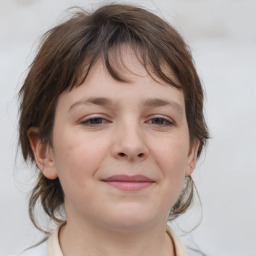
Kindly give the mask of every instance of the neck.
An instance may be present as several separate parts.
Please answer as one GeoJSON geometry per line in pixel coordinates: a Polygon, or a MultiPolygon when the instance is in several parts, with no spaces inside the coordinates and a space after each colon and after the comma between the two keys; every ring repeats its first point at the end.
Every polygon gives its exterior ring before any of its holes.
{"type": "Polygon", "coordinates": [[[143,255],[152,256],[174,256],[174,247],[171,239],[167,233],[165,225],[143,229],[138,229],[135,231],[124,232],[96,227],[90,224],[82,225],[78,225],[75,223],[67,221],[67,224],[62,227],[60,233],[59,238],[62,251],[64,256],[95,256],[93,255],[102,256],[115,256],[119,255],[126,256],[139,256],[143,255]]]}

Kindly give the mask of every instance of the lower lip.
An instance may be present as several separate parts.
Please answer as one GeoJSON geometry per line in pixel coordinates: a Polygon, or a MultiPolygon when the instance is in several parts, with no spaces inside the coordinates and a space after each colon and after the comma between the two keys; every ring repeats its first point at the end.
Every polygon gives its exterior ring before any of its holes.
{"type": "Polygon", "coordinates": [[[149,181],[141,182],[131,182],[123,181],[125,182],[117,181],[105,181],[108,185],[112,186],[124,191],[138,191],[146,188],[152,185],[155,182],[147,182],[149,181]]]}

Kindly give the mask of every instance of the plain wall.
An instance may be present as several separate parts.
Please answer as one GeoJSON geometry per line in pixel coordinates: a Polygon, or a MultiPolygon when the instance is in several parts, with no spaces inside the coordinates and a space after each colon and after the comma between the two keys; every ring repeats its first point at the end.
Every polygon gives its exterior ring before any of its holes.
{"type": "MultiPolygon", "coordinates": [[[[172,0],[138,1],[129,1],[149,8],[167,19],[176,26],[191,47],[198,72],[203,82],[206,93],[205,111],[212,138],[210,139],[207,149],[199,163],[194,175],[203,206],[203,219],[201,225],[184,239],[192,240],[209,256],[256,256],[256,163],[255,159],[256,151],[256,109],[255,105],[256,91],[256,1],[251,0],[172,0]]],[[[95,1],[52,0],[0,0],[0,129],[1,133],[0,148],[1,175],[0,184],[0,255],[18,252],[36,242],[42,235],[34,229],[29,220],[27,208],[28,198],[28,192],[31,188],[33,170],[21,161],[20,153],[16,154],[18,130],[18,111],[17,94],[27,70],[35,54],[39,36],[52,26],[56,25],[64,16],[64,10],[74,5],[82,6],[86,8],[96,6],[95,1]]],[[[187,215],[196,222],[201,212],[197,204],[193,212],[187,215]]],[[[188,228],[194,225],[184,218],[177,224],[188,228]]],[[[111,1],[101,1],[106,4],[111,1]]]]}

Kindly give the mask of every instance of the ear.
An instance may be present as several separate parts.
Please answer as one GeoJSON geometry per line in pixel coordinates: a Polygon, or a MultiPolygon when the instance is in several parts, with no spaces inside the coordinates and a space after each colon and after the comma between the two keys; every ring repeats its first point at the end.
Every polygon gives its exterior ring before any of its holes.
{"type": "Polygon", "coordinates": [[[185,173],[186,176],[191,175],[195,168],[197,160],[197,156],[198,150],[200,143],[201,142],[197,139],[194,139],[194,140],[191,145],[190,148],[187,160],[187,163],[185,173]]]}
{"type": "Polygon", "coordinates": [[[45,177],[52,180],[57,178],[58,177],[55,166],[53,150],[51,146],[48,144],[43,143],[39,136],[39,129],[35,127],[30,127],[27,133],[30,143],[37,165],[45,177]]]}

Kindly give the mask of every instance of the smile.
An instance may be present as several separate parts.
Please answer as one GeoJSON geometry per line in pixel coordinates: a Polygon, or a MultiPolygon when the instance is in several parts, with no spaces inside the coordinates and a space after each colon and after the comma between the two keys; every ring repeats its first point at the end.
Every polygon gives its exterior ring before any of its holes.
{"type": "Polygon", "coordinates": [[[151,179],[145,176],[141,175],[127,176],[129,175],[116,175],[112,176],[102,180],[104,182],[109,185],[117,188],[124,191],[138,191],[146,188],[154,184],[156,182],[151,179]]]}

